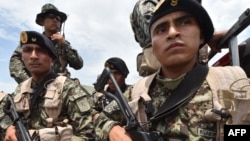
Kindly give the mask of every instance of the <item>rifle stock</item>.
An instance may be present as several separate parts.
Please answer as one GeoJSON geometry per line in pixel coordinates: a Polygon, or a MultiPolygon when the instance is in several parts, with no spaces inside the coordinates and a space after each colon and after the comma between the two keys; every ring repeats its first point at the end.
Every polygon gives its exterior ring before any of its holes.
{"type": "Polygon", "coordinates": [[[146,132],[140,125],[138,121],[130,108],[119,87],[111,72],[109,68],[104,68],[104,69],[97,82],[95,85],[95,87],[96,91],[100,92],[107,96],[112,98],[116,101],[122,112],[125,119],[126,119],[127,125],[125,126],[125,130],[129,133],[133,141],[162,141],[160,134],[160,132],[146,132]],[[116,89],[116,93],[114,94],[104,91],[104,87],[109,79],[112,81],[116,89]]]}
{"type": "Polygon", "coordinates": [[[23,124],[21,119],[18,114],[16,110],[16,108],[12,98],[11,95],[8,94],[8,101],[4,109],[5,113],[10,114],[11,114],[11,116],[13,120],[13,125],[16,127],[17,131],[17,136],[18,140],[23,141],[32,141],[28,131],[27,130],[23,124]]]}

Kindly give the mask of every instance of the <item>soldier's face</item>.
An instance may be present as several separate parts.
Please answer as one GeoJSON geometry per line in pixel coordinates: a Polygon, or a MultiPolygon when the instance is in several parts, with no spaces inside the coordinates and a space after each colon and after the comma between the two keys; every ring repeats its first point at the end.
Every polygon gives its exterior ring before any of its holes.
{"type": "Polygon", "coordinates": [[[44,19],[43,23],[45,30],[49,31],[53,33],[55,33],[59,31],[60,31],[61,22],[61,18],[57,15],[52,13],[51,14],[47,14],[44,19]]]}
{"type": "Polygon", "coordinates": [[[196,60],[197,54],[199,47],[204,41],[200,28],[195,18],[190,14],[186,12],[182,11],[177,11],[179,12],[174,12],[166,15],[159,19],[152,25],[151,30],[152,44],[153,48],[153,52],[163,67],[167,68],[175,66],[181,66],[189,64],[193,64],[196,60]]]}
{"type": "MultiPolygon", "coordinates": [[[[125,82],[125,77],[124,76],[120,71],[116,70],[111,70],[111,72],[114,77],[114,78],[116,81],[119,87],[123,86],[125,82]]],[[[111,91],[115,91],[115,87],[111,80],[108,81],[109,88],[111,91]]]]}
{"type": "Polygon", "coordinates": [[[45,75],[49,72],[50,72],[51,67],[53,63],[53,60],[51,56],[48,51],[44,48],[43,48],[36,44],[26,44],[22,46],[22,59],[27,69],[32,75],[33,76],[41,76],[45,75]]]}

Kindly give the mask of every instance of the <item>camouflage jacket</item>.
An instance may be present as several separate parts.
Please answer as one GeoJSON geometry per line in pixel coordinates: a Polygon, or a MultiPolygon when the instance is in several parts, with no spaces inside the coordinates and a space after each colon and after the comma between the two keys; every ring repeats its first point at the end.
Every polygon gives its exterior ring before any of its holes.
{"type": "MultiPolygon", "coordinates": [[[[0,92],[0,123],[12,124],[10,123],[6,123],[5,114],[4,110],[5,102],[1,102],[3,101],[6,101],[7,97],[7,94],[3,92],[0,92]]],[[[0,124],[0,140],[4,140],[4,131],[2,127],[4,125],[0,124]]]]}
{"type": "MultiPolygon", "coordinates": [[[[200,87],[192,99],[177,110],[171,113],[167,117],[159,119],[155,122],[148,125],[148,131],[158,131],[162,133],[162,137],[166,140],[172,139],[189,141],[208,140],[215,140],[216,134],[216,122],[212,121],[205,120],[203,116],[207,110],[212,108],[212,93],[208,84],[205,79],[203,83],[200,87]]],[[[94,124],[96,132],[96,140],[108,140],[108,134],[112,127],[116,125],[125,125],[127,124],[118,121],[124,121],[122,117],[118,105],[110,103],[104,110],[97,119],[94,124]]],[[[183,79],[173,80],[167,80],[161,79],[158,74],[153,80],[149,88],[148,94],[152,100],[153,109],[152,114],[153,116],[159,108],[171,93],[173,89],[177,87],[182,80],[183,79]]],[[[132,97],[133,93],[125,93],[126,97],[132,97]]],[[[136,113],[139,111],[133,111],[136,113]]],[[[128,101],[132,101],[132,99],[128,101]]]]}
{"type": "MultiPolygon", "coordinates": [[[[107,105],[113,101],[113,99],[106,96],[102,93],[94,91],[92,95],[95,107],[95,109],[99,112],[101,112],[107,105]]],[[[121,92],[124,93],[128,91],[131,91],[132,87],[132,85],[128,85],[126,84],[122,89],[121,87],[121,92]]],[[[103,89],[109,92],[107,84],[106,87],[103,89]]],[[[128,99],[130,98],[125,97],[128,99]]]]}
{"type": "MultiPolygon", "coordinates": [[[[92,100],[90,94],[84,92],[80,86],[75,84],[70,78],[67,78],[64,83],[62,90],[61,96],[62,104],[62,109],[58,117],[58,120],[67,119],[69,120],[68,124],[72,125],[73,129],[73,136],[72,140],[77,141],[94,140],[94,133],[92,121],[92,100]]],[[[44,106],[45,98],[44,99],[45,90],[38,97],[30,115],[26,121],[27,121],[25,125],[28,129],[36,129],[34,130],[42,129],[46,127],[46,119],[49,117],[44,106]]],[[[0,124],[2,129],[5,130],[8,126],[12,124],[12,121],[9,115],[1,115],[0,124]]],[[[13,94],[13,97],[21,92],[21,88],[24,83],[20,83],[13,94]]],[[[26,86],[32,89],[36,89],[38,85],[33,82],[31,82],[30,86],[26,86]]],[[[3,100],[0,105],[5,105],[7,99],[3,100]]],[[[24,116],[21,113],[20,117],[24,116]]],[[[31,94],[30,93],[32,99],[32,92],[31,94]]]]}
{"type": "MultiPolygon", "coordinates": [[[[70,76],[70,72],[68,71],[67,66],[68,65],[73,68],[77,70],[81,69],[83,66],[83,61],[81,57],[77,52],[75,49],[73,49],[68,41],[65,42],[67,43],[63,46],[59,46],[57,43],[54,42],[55,47],[57,51],[58,57],[54,64],[52,71],[56,73],[60,73],[66,76],[70,76]]],[[[10,73],[10,76],[13,77],[18,84],[30,77],[30,75],[26,69],[24,64],[21,58],[22,48],[21,50],[20,44],[15,50],[10,59],[9,69],[10,73]]]]}

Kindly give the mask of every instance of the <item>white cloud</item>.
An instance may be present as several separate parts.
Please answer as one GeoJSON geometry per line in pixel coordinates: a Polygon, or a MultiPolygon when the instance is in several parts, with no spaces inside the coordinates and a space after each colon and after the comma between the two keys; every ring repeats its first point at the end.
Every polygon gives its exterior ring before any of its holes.
{"type": "MultiPolygon", "coordinates": [[[[132,83],[139,78],[138,73],[136,70],[136,56],[141,50],[141,49],[135,40],[130,24],[129,17],[137,0],[112,0],[106,1],[100,0],[94,1],[78,0],[70,1],[48,0],[37,1],[31,0],[24,0],[20,1],[14,0],[9,0],[7,1],[0,1],[0,16],[2,20],[0,22],[0,51],[5,51],[4,55],[1,56],[0,61],[1,59],[0,67],[3,68],[0,75],[0,90],[2,89],[8,92],[15,88],[16,84],[14,80],[9,75],[8,67],[9,59],[17,44],[19,39],[19,34],[21,30],[35,30],[41,32],[43,31],[42,27],[35,24],[35,18],[37,13],[41,12],[41,6],[48,2],[52,3],[57,6],[59,10],[66,12],[69,15],[65,25],[65,31],[66,39],[71,42],[73,48],[77,49],[84,60],[84,67],[80,70],[77,71],[70,69],[72,73],[72,77],[78,77],[83,84],[92,85],[95,81],[98,74],[102,72],[104,61],[110,57],[116,56],[124,59],[128,66],[130,71],[127,82],[132,83]]],[[[238,17],[250,4],[250,2],[245,0],[218,0],[214,1],[208,0],[203,0],[203,4],[210,14],[215,26],[216,30],[228,29],[236,21],[238,17]]],[[[239,40],[240,41],[249,37],[250,30],[246,31],[239,40]]]]}

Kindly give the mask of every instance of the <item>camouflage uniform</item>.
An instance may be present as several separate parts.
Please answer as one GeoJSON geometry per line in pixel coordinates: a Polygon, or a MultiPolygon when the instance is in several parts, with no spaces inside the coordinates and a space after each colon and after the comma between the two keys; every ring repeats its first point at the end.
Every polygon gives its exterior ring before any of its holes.
{"type": "MultiPolygon", "coordinates": [[[[4,120],[7,118],[4,118],[5,114],[3,109],[4,109],[5,104],[6,103],[1,101],[6,101],[7,97],[5,93],[4,92],[0,92],[0,123],[1,123],[12,124],[10,122],[8,123],[8,121],[4,120]]],[[[2,126],[4,125],[0,124],[0,140],[4,140],[4,129],[3,131],[2,126]]]]}
{"type": "MultiPolygon", "coordinates": [[[[216,135],[216,122],[212,122],[204,119],[203,117],[206,111],[212,108],[212,94],[207,82],[208,81],[204,81],[193,98],[186,104],[177,110],[168,115],[167,117],[159,120],[149,125],[148,131],[160,131],[165,141],[166,140],[172,139],[193,141],[204,140],[214,140],[216,135]]],[[[95,125],[96,134],[99,140],[107,140],[108,134],[110,130],[113,126],[118,124],[125,125],[125,122],[117,122],[120,121],[124,121],[120,115],[119,107],[114,103],[109,104],[111,105],[106,106],[103,113],[100,114],[98,121],[96,121],[95,125]]],[[[180,77],[179,79],[172,81],[162,79],[158,74],[150,86],[149,93],[148,93],[151,98],[154,111],[152,114],[155,114],[159,108],[165,100],[170,95],[172,90],[177,87],[182,80],[183,77],[180,77]]],[[[125,92],[126,97],[131,97],[129,96],[133,93],[125,92]]]]}
{"type": "Polygon", "coordinates": [[[142,49],[142,52],[138,54],[136,59],[137,63],[137,70],[140,76],[146,76],[151,74],[157,71],[160,66],[159,62],[158,61],[152,53],[152,47],[150,33],[148,27],[151,18],[155,7],[158,2],[158,0],[138,0],[135,5],[131,14],[130,15],[130,21],[131,27],[133,31],[135,40],[139,45],[142,49]]]}
{"type": "MultiPolygon", "coordinates": [[[[81,57],[77,52],[76,50],[71,47],[69,42],[67,42],[65,46],[61,47],[56,43],[54,42],[55,47],[58,54],[59,55],[60,55],[54,63],[54,65],[52,69],[53,72],[57,73],[61,73],[69,75],[69,73],[67,69],[67,65],[69,64],[69,66],[77,70],[82,68],[83,66],[83,61],[81,57]],[[61,64],[60,59],[60,58],[64,58],[64,61],[63,59],[61,64]]],[[[17,81],[15,82],[20,83],[29,78],[30,76],[23,63],[21,57],[22,50],[20,46],[18,46],[12,55],[10,59],[10,61],[9,68],[11,77],[12,77],[17,81]]]]}
{"type": "MultiPolygon", "coordinates": [[[[79,85],[75,85],[75,84],[71,79],[67,78],[64,83],[63,89],[61,94],[62,96],[62,104],[63,102],[62,110],[58,118],[59,119],[69,119],[69,124],[73,126],[73,136],[72,140],[77,141],[89,140],[93,140],[93,128],[91,112],[92,112],[91,107],[92,103],[90,98],[91,98],[89,94],[85,93],[80,87],[79,85]]],[[[41,129],[46,127],[46,119],[48,118],[48,114],[46,112],[44,106],[44,99],[43,94],[46,92],[42,92],[37,99],[37,101],[33,108],[30,118],[26,121],[30,121],[25,125],[31,129],[41,129]]],[[[2,120],[1,119],[0,124],[3,129],[6,129],[12,122],[8,115],[5,115],[1,117],[6,119],[4,121],[2,120]]],[[[14,92],[14,96],[19,93],[21,92],[21,87],[23,83],[20,83],[14,92]]],[[[29,87],[32,89],[36,89],[38,85],[33,82],[29,87]]],[[[0,104],[3,104],[7,101],[5,101],[0,104]]],[[[31,93],[31,97],[32,99],[32,95],[31,93]]]]}
{"type": "MultiPolygon", "coordinates": [[[[119,77],[115,78],[122,93],[123,93],[126,91],[131,90],[132,86],[127,84],[126,85],[125,78],[126,80],[128,73],[129,75],[129,71],[126,64],[121,58],[117,57],[111,57],[105,61],[104,66],[105,67],[109,68],[112,72],[113,69],[114,73],[116,71],[120,72],[118,74],[119,77]]],[[[94,102],[96,107],[95,107],[97,111],[101,112],[113,99],[107,96],[106,97],[103,93],[95,92],[94,90],[93,95],[94,102]]],[[[106,91],[114,94],[115,93],[115,89],[109,86],[109,82],[108,81],[104,89],[106,91]]],[[[115,75],[114,77],[116,77],[115,75]]],[[[97,80],[98,82],[98,79],[97,80]]]]}
{"type": "MultiPolygon", "coordinates": [[[[97,110],[99,112],[103,111],[103,109],[113,101],[114,101],[113,99],[106,96],[102,93],[101,93],[94,91],[92,95],[93,95],[94,104],[95,106],[95,110],[97,110]]],[[[124,87],[120,88],[122,93],[125,93],[127,91],[131,91],[132,87],[132,85],[125,85],[124,87]]],[[[111,93],[107,87],[107,90],[104,90],[111,93]]],[[[130,99],[130,97],[125,97],[128,99],[130,99]]]]}
{"type": "MultiPolygon", "coordinates": [[[[66,76],[70,77],[70,73],[67,69],[67,65],[77,70],[81,69],[83,66],[83,61],[81,57],[77,52],[76,50],[71,47],[70,43],[66,39],[64,45],[59,45],[56,41],[52,41],[56,50],[58,57],[54,64],[53,69],[52,67],[52,72],[58,73],[63,75],[66,76]]],[[[10,59],[9,69],[11,77],[13,77],[18,84],[30,77],[30,75],[26,69],[22,61],[21,55],[22,51],[20,45],[15,49],[15,50],[10,59]]],[[[68,16],[64,13],[60,11],[53,5],[49,3],[48,3],[42,6],[41,13],[38,13],[35,20],[38,25],[43,26],[43,22],[46,15],[53,13],[60,17],[61,27],[59,28],[63,27],[62,24],[66,21],[67,17],[68,16]]],[[[45,32],[44,30],[44,34],[45,36],[45,32]]],[[[59,31],[55,31],[55,33],[57,32],[59,31]]],[[[50,37],[47,38],[51,39],[50,37]]]]}
{"type": "MultiPolygon", "coordinates": [[[[137,63],[137,70],[140,76],[147,76],[154,73],[160,68],[160,64],[159,62],[153,54],[152,51],[152,46],[151,41],[150,32],[148,28],[150,21],[151,17],[152,19],[153,12],[159,0],[138,0],[136,3],[132,12],[130,15],[130,22],[134,35],[135,41],[139,43],[140,47],[142,48],[142,52],[138,54],[136,59],[137,63]]],[[[207,64],[208,62],[208,45],[204,45],[200,50],[198,61],[199,62],[203,64],[207,64]]]]}
{"type": "MultiPolygon", "coordinates": [[[[137,117],[138,120],[148,132],[157,131],[161,132],[164,141],[192,141],[215,140],[217,132],[216,130],[217,122],[208,119],[204,116],[207,111],[213,108],[213,97],[211,89],[206,80],[205,80],[200,84],[192,97],[175,110],[160,118],[147,124],[146,118],[149,119],[157,113],[159,109],[163,104],[165,100],[169,100],[169,103],[173,102],[170,98],[171,94],[176,94],[182,96],[182,93],[171,93],[180,85],[186,85],[181,83],[187,80],[183,78],[189,73],[191,65],[195,66],[197,56],[195,55],[191,58],[184,58],[175,64],[173,62],[170,66],[169,58],[163,58],[164,55],[171,55],[177,53],[175,52],[167,51],[169,46],[165,44],[174,44],[179,41],[179,39],[183,37],[179,31],[168,33],[170,27],[177,26],[176,22],[181,16],[178,17],[176,13],[157,22],[157,20],[170,13],[178,11],[183,11],[195,17],[200,27],[203,37],[203,43],[195,45],[198,53],[198,47],[201,47],[211,39],[214,31],[213,25],[209,16],[203,7],[198,3],[192,0],[162,0],[156,7],[152,17],[151,18],[149,26],[146,28],[151,29],[152,42],[156,58],[158,57],[162,67],[161,67],[160,71],[156,72],[156,77],[147,76],[141,80],[147,80],[152,77],[154,81],[138,81],[133,88],[132,93],[128,94],[132,98],[129,102],[132,110],[137,117]],[[150,112],[146,110],[148,102],[151,102],[152,109],[150,112]],[[150,97],[151,101],[144,102],[143,96],[150,97]],[[138,106],[135,108],[131,106],[137,99],[138,101],[133,106],[138,106]],[[140,93],[136,93],[137,87],[141,89],[140,93]],[[164,50],[164,53],[159,53],[159,52],[164,50]],[[145,89],[150,89],[147,91],[142,91],[145,89]],[[183,64],[188,62],[189,65],[183,64]],[[165,50],[169,54],[165,54],[165,50]],[[184,74],[180,76],[180,72],[184,74]],[[168,79],[170,78],[177,78],[175,79],[168,79]],[[155,24],[152,28],[150,27],[155,24]],[[178,68],[179,70],[175,72],[178,68]]],[[[125,126],[126,124],[118,121],[123,121],[118,113],[120,111],[118,106],[110,103],[104,110],[94,124],[98,140],[108,140],[109,135],[113,137],[119,138],[123,137],[127,138],[127,135],[117,128],[117,131],[112,130],[113,135],[109,134],[112,128],[116,125],[125,126]]],[[[179,54],[186,54],[190,55],[187,50],[179,54]]]]}
{"type": "MultiPolygon", "coordinates": [[[[41,73],[33,72],[32,67],[29,71],[32,73],[32,77],[19,84],[12,95],[13,96],[16,109],[19,115],[27,129],[37,131],[41,138],[56,139],[71,138],[75,141],[90,140],[94,140],[94,133],[92,119],[92,102],[91,95],[83,90],[80,85],[76,84],[73,80],[65,76],[58,75],[50,71],[53,59],[56,59],[58,55],[52,42],[44,35],[35,31],[23,31],[20,35],[20,44],[24,51],[22,56],[24,60],[24,62],[28,64],[30,60],[29,57],[32,56],[31,52],[35,46],[42,51],[34,51],[38,56],[37,60],[41,59],[40,63],[45,65],[41,67],[37,66],[36,68],[40,67],[41,73]],[[39,58],[39,53],[44,54],[43,58],[39,58]],[[36,79],[39,75],[45,76],[44,77],[36,79]]],[[[9,129],[14,131],[13,127],[8,128],[13,122],[9,114],[7,114],[0,117],[4,119],[0,121],[1,128],[4,130],[9,129]]],[[[14,136],[10,134],[11,130],[6,137],[10,139],[14,136]]],[[[5,100],[1,102],[4,106],[7,101],[5,100]]],[[[27,67],[28,70],[31,67],[27,67]]]]}

